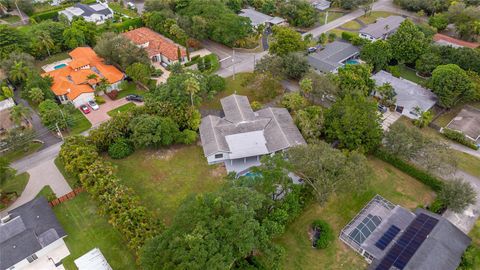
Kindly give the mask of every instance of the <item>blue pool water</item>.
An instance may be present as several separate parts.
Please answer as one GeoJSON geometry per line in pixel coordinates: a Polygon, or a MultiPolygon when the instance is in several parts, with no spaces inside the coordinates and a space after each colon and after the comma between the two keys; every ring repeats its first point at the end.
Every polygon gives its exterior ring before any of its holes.
{"type": "Polygon", "coordinates": [[[255,178],[260,176],[262,176],[258,173],[249,172],[244,175],[245,176],[255,178]]]}
{"type": "Polygon", "coordinates": [[[65,64],[63,63],[61,64],[60,64],[56,66],[54,66],[55,71],[57,69],[58,69],[62,68],[68,65],[65,64]]]}
{"type": "Polygon", "coordinates": [[[354,65],[359,64],[359,61],[355,59],[351,59],[353,60],[347,60],[346,64],[350,64],[354,65]]]}

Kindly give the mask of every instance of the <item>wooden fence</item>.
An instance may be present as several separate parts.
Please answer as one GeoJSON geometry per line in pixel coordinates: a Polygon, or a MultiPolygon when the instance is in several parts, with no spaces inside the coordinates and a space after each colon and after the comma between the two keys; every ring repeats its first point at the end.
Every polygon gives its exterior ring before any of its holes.
{"type": "Polygon", "coordinates": [[[54,207],[77,196],[80,193],[84,191],[84,189],[80,187],[64,195],[49,202],[52,208],[53,207],[54,207]]]}

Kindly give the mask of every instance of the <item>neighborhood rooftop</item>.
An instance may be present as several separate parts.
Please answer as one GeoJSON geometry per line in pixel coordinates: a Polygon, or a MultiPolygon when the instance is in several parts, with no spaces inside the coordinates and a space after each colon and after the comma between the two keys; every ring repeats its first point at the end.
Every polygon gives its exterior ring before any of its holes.
{"type": "Polygon", "coordinates": [[[443,46],[451,46],[455,48],[458,48],[465,47],[474,49],[480,46],[480,44],[478,43],[470,42],[462,40],[457,39],[449,36],[437,33],[433,37],[435,44],[443,46]]]}
{"type": "Polygon", "coordinates": [[[285,20],[285,19],[278,17],[273,17],[263,13],[259,12],[252,8],[245,8],[247,9],[242,9],[240,13],[239,12],[239,16],[245,17],[250,19],[253,26],[256,26],[267,23],[270,23],[274,25],[280,24],[286,21],[285,20]]]}
{"type": "Polygon", "coordinates": [[[311,66],[320,71],[325,73],[330,72],[344,65],[342,62],[359,54],[359,49],[351,44],[346,42],[338,41],[334,41],[334,42],[327,44],[324,49],[318,52],[309,55],[308,60],[311,66]]]}
{"type": "Polygon", "coordinates": [[[378,18],[376,22],[372,24],[369,25],[360,31],[360,33],[364,33],[376,39],[380,39],[382,38],[387,34],[392,31],[395,31],[405,19],[404,17],[398,16],[390,16],[386,18],[378,18]]]}
{"type": "Polygon", "coordinates": [[[480,110],[476,108],[469,106],[465,106],[457,115],[447,126],[447,128],[462,132],[471,139],[476,142],[480,144],[480,110]]]}
{"type": "Polygon", "coordinates": [[[62,237],[67,235],[59,223],[47,200],[43,197],[39,197],[9,212],[9,220],[0,223],[0,269],[6,269],[21,261],[62,237]]]}

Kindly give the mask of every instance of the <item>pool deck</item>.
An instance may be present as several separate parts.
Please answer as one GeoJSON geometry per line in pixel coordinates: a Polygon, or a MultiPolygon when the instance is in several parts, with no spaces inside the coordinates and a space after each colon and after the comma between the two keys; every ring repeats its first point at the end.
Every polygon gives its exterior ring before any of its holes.
{"type": "Polygon", "coordinates": [[[42,66],[42,68],[45,72],[49,72],[55,70],[55,67],[62,64],[66,65],[73,60],[69,58],[66,59],[62,60],[49,64],[42,66]]]}

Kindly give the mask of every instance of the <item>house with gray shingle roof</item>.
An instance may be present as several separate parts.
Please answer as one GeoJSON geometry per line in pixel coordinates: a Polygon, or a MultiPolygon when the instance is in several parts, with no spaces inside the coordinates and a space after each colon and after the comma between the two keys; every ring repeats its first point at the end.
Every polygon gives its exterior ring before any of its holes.
{"type": "Polygon", "coordinates": [[[350,60],[354,60],[359,56],[360,50],[355,46],[349,43],[340,41],[334,41],[334,42],[327,44],[323,50],[310,54],[309,54],[307,59],[311,67],[317,71],[324,73],[336,73],[340,67],[342,67],[350,60]]]}
{"type": "Polygon", "coordinates": [[[83,17],[86,21],[91,22],[98,24],[102,24],[107,20],[113,18],[114,13],[112,9],[110,9],[106,3],[96,3],[91,5],[87,5],[78,3],[73,6],[67,8],[64,10],[59,12],[59,15],[65,15],[69,21],[72,21],[74,17],[83,17]]]}
{"type": "Polygon", "coordinates": [[[63,239],[66,235],[66,233],[58,221],[47,200],[43,197],[39,197],[13,210],[9,211],[7,216],[1,218],[0,225],[0,270],[11,269],[63,269],[61,262],[63,258],[67,257],[70,253],[63,239]]]}
{"type": "Polygon", "coordinates": [[[223,109],[224,117],[209,115],[202,119],[200,127],[200,136],[205,156],[209,164],[224,163],[228,172],[235,172],[239,175],[245,174],[248,170],[251,167],[260,165],[260,157],[264,155],[270,154],[288,149],[288,148],[306,143],[289,113],[285,108],[274,108],[270,107],[254,112],[251,107],[247,97],[235,94],[221,99],[221,104],[223,109]]]}
{"type": "Polygon", "coordinates": [[[386,18],[379,18],[375,23],[371,24],[364,28],[359,31],[359,37],[374,41],[382,39],[385,40],[391,35],[396,32],[400,25],[406,18],[399,16],[390,16],[386,18]]]}

